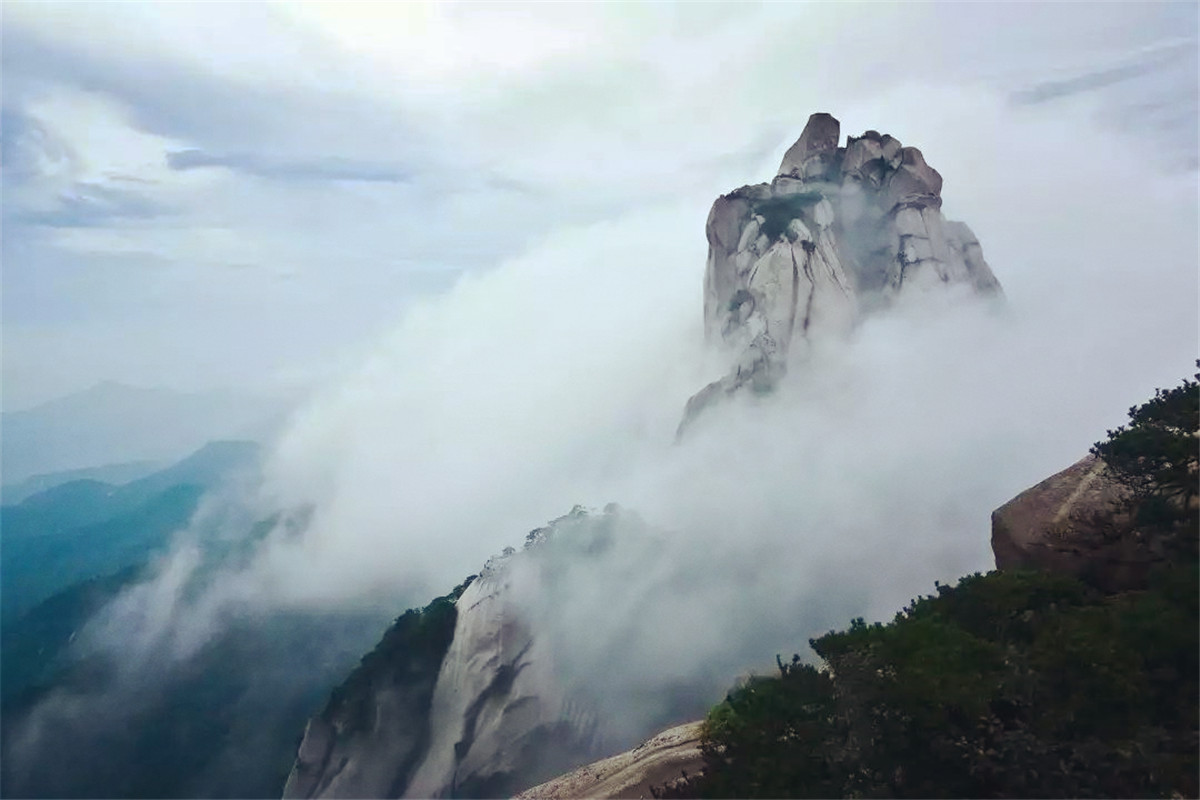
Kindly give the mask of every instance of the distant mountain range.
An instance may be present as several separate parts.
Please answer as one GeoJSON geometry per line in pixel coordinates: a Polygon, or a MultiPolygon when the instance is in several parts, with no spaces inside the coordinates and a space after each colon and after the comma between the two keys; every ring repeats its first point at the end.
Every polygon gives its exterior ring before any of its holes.
{"type": "Polygon", "coordinates": [[[48,473],[84,471],[75,477],[121,482],[145,475],[156,465],[176,460],[212,440],[229,439],[263,440],[281,421],[288,405],[281,399],[230,392],[183,393],[157,388],[142,388],[106,381],[88,389],[26,409],[0,413],[0,475],[5,486],[5,502],[19,502],[35,487],[48,488],[56,483],[48,473]],[[99,465],[111,465],[89,475],[99,465]]]}
{"type": "MultiPolygon", "coordinates": [[[[195,513],[201,500],[258,475],[262,448],[251,441],[217,441],[166,467],[118,485],[89,477],[70,479],[0,508],[0,673],[0,747],[0,796],[107,797],[278,796],[293,760],[296,740],[305,722],[386,625],[388,612],[372,608],[323,611],[242,609],[240,615],[224,621],[192,657],[177,661],[156,650],[151,664],[120,647],[96,649],[94,626],[116,598],[156,580],[156,565],[185,527],[203,552],[204,566],[191,576],[196,586],[234,560],[275,526],[279,515],[213,523],[195,513]]],[[[114,465],[87,474],[118,474],[129,465],[114,465]]]]}
{"type": "Polygon", "coordinates": [[[261,447],[251,441],[211,442],[183,460],[137,480],[118,485],[87,478],[68,481],[24,498],[20,503],[0,507],[0,574],[0,609],[7,622],[73,583],[110,574],[140,562],[168,545],[170,535],[187,524],[204,492],[257,467],[261,447]]]}
{"type": "Polygon", "coordinates": [[[60,485],[81,480],[90,480],[117,485],[127,483],[149,475],[166,466],[166,462],[150,460],[141,460],[39,474],[17,482],[0,486],[0,504],[13,505],[20,503],[26,498],[60,485]]]}

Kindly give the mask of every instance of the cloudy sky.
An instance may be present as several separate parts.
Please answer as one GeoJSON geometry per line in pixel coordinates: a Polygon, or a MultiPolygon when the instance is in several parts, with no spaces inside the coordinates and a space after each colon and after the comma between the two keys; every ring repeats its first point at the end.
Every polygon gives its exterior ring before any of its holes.
{"type": "MultiPolygon", "coordinates": [[[[1196,174],[1196,4],[799,4],[207,3],[5,2],[3,9],[3,398],[9,411],[107,379],[187,390],[232,386],[267,391],[305,385],[352,362],[419,299],[447,291],[465,274],[488,270],[564,229],[593,223],[674,198],[698,198],[695,222],[680,248],[702,248],[703,204],[734,186],[767,178],[812,111],[829,110],[843,120],[843,133],[878,127],[919,145],[947,178],[947,207],[976,228],[1002,282],[1006,266],[994,257],[1044,243],[988,240],[988,180],[1020,171],[1034,193],[1044,164],[987,164],[997,132],[995,116],[1048,118],[1069,113],[1127,137],[1131,158],[1164,173],[1196,174]]],[[[1074,138],[1062,147],[1087,149],[1086,139],[1074,138]]],[[[697,297],[704,265],[695,264],[697,297]]]]}

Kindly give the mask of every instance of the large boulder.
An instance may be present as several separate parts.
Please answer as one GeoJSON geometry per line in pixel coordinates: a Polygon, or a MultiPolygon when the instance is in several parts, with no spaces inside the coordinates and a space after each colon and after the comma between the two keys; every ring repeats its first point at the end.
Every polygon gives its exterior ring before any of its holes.
{"type": "Polygon", "coordinates": [[[904,147],[899,151],[900,162],[895,168],[889,171],[886,185],[889,199],[893,206],[903,203],[922,202],[940,208],[941,202],[942,177],[938,172],[927,164],[920,150],[914,147],[904,147]]]}
{"type": "Polygon", "coordinates": [[[814,113],[810,118],[800,137],[785,154],[777,174],[804,178],[823,176],[835,162],[840,138],[840,122],[828,113],[814,113]]]}
{"type": "Polygon", "coordinates": [[[1148,571],[1162,559],[1139,544],[1137,538],[1128,535],[1130,522],[1125,502],[1129,496],[1127,488],[1114,477],[1105,463],[1090,454],[1074,464],[1024,491],[992,513],[992,546],[997,569],[1038,569],[1061,572],[1080,577],[1111,592],[1143,585],[1148,571]]]}

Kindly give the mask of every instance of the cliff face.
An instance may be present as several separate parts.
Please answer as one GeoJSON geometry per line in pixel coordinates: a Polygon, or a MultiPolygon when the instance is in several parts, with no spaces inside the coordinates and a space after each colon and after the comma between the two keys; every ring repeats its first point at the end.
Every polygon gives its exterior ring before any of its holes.
{"type": "Polygon", "coordinates": [[[539,592],[538,570],[564,555],[556,550],[586,550],[607,535],[619,512],[614,506],[595,516],[578,509],[531,533],[524,549],[490,559],[478,576],[420,612],[412,611],[399,619],[360,667],[335,691],[325,709],[308,723],[283,797],[504,797],[600,755],[595,716],[587,702],[571,695],[557,678],[555,656],[545,639],[536,635],[512,586],[519,566],[523,599],[539,592]]]}
{"type": "Polygon", "coordinates": [[[475,579],[470,577],[463,585],[419,611],[413,609],[401,616],[340,687],[335,689],[324,709],[309,721],[282,796],[292,798],[327,797],[395,797],[404,791],[418,766],[429,751],[432,732],[429,717],[440,668],[454,640],[458,617],[457,602],[475,579]]]}
{"type": "Polygon", "coordinates": [[[705,226],[709,247],[704,286],[705,330],[710,342],[724,342],[736,355],[729,375],[705,388],[689,402],[684,424],[715,399],[745,387],[761,392],[771,389],[786,370],[819,337],[845,335],[863,315],[890,304],[899,294],[947,285],[967,285],[982,294],[1000,294],[1000,285],[983,257],[981,245],[966,224],[946,220],[941,212],[942,176],[925,162],[920,150],[872,130],[840,147],[840,123],[827,113],[813,114],[799,140],[786,152],[776,177],[769,183],[744,186],[715,200],[705,226]]]}
{"type": "Polygon", "coordinates": [[[402,797],[505,797],[592,754],[593,717],[575,706],[554,676],[554,655],[532,631],[510,596],[511,572],[505,564],[485,571],[459,600],[460,612],[452,644],[437,679],[429,715],[432,736],[429,748],[402,797]]]}

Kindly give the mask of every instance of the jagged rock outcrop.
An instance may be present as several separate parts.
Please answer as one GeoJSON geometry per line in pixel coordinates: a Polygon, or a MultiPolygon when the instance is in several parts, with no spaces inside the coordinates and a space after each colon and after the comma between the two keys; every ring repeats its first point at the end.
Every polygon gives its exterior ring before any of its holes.
{"type": "Polygon", "coordinates": [[[705,767],[701,750],[701,722],[692,722],[664,731],[631,750],[587,765],[517,794],[518,800],[573,800],[583,798],[644,798],[653,796],[652,791],[681,778],[685,774],[697,774],[705,767]]]}
{"type": "Polygon", "coordinates": [[[942,176],[926,163],[920,150],[871,130],[839,147],[841,125],[829,113],[813,114],[799,139],[786,153],[772,182],[745,186],[715,200],[705,226],[709,247],[704,290],[705,331],[709,341],[726,343],[736,355],[730,374],[706,387],[688,402],[684,425],[717,398],[746,387],[756,391],[769,391],[801,352],[819,337],[845,335],[864,314],[889,304],[902,292],[942,285],[965,284],[984,294],[1000,294],[1000,285],[984,259],[978,239],[964,223],[947,221],[941,213],[942,176]]]}

